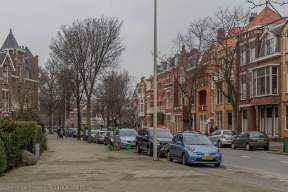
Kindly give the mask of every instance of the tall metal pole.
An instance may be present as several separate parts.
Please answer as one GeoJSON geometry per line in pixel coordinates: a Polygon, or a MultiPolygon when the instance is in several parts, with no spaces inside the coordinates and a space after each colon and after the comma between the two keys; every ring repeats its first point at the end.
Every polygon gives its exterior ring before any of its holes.
{"type": "Polygon", "coordinates": [[[65,120],[64,125],[65,127],[63,131],[65,130],[65,134],[67,130],[65,129],[67,129],[66,126],[66,99],[65,97],[65,102],[64,109],[65,107],[64,112],[64,118],[65,120]]]}
{"type": "Polygon", "coordinates": [[[153,144],[153,160],[157,160],[158,159],[157,154],[157,0],[154,0],[155,5],[154,6],[154,88],[153,95],[154,93],[153,106],[153,144]]]}

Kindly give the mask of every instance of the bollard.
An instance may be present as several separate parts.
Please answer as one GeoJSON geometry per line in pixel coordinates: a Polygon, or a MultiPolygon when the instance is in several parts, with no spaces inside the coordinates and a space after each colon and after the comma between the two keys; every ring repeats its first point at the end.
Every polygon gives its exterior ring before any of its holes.
{"type": "Polygon", "coordinates": [[[39,144],[35,144],[35,155],[37,159],[39,158],[40,150],[40,145],[39,144]]]}

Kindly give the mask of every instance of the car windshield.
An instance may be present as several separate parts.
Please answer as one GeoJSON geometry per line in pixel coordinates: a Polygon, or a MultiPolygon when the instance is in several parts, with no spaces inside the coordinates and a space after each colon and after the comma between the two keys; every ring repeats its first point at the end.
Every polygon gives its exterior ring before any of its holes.
{"type": "Polygon", "coordinates": [[[113,136],[113,131],[110,131],[110,137],[113,136]]]}
{"type": "Polygon", "coordinates": [[[99,131],[92,130],[91,133],[91,134],[95,134],[99,131]]]}
{"type": "Polygon", "coordinates": [[[109,129],[105,128],[102,128],[102,131],[107,131],[109,129]]]}
{"type": "Polygon", "coordinates": [[[223,131],[223,135],[237,135],[235,131],[223,131]]]}
{"type": "MultiPolygon", "coordinates": [[[[169,131],[165,130],[157,130],[157,137],[160,138],[172,138],[173,136],[169,131]]],[[[150,130],[150,136],[153,137],[153,130],[150,130]]]]}
{"type": "Polygon", "coordinates": [[[123,137],[127,137],[131,136],[132,137],[137,135],[137,131],[133,130],[124,130],[120,131],[120,136],[123,137]]]}
{"type": "Polygon", "coordinates": [[[252,138],[267,138],[267,137],[266,133],[262,132],[252,132],[252,138]]]}
{"type": "MultiPolygon", "coordinates": [[[[101,135],[104,135],[108,132],[105,131],[103,132],[98,133],[101,135]]],[[[112,132],[112,134],[113,134],[113,133],[112,132]]]]}
{"type": "Polygon", "coordinates": [[[211,146],[212,144],[212,143],[206,136],[190,135],[186,135],[184,136],[185,140],[185,143],[189,145],[207,145],[211,146]]]}

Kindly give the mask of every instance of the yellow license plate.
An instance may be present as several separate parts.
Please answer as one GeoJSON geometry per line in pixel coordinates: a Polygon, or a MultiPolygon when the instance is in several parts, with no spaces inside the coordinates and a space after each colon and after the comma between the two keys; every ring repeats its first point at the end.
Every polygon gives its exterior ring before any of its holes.
{"type": "Polygon", "coordinates": [[[213,157],[205,156],[204,157],[203,155],[202,160],[213,160],[213,157]]]}
{"type": "Polygon", "coordinates": [[[258,140],[258,142],[264,142],[264,140],[258,140]]]}
{"type": "Polygon", "coordinates": [[[135,146],[137,144],[135,143],[130,143],[131,146],[135,146]]]}

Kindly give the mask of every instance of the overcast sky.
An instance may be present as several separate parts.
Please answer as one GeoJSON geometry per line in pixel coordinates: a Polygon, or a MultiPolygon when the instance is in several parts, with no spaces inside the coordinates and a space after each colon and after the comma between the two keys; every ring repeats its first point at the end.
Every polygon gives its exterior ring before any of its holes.
{"type": "MultiPolygon", "coordinates": [[[[49,45],[52,37],[55,37],[61,26],[65,24],[70,25],[75,19],[82,20],[89,17],[98,17],[102,15],[111,17],[115,16],[124,22],[121,35],[124,38],[123,43],[127,49],[123,55],[122,68],[126,68],[138,83],[142,76],[149,77],[153,72],[153,57],[151,53],[153,50],[154,0],[9,0],[1,2],[1,13],[0,22],[1,26],[0,35],[0,47],[3,44],[11,28],[16,39],[19,45],[28,46],[34,55],[39,55],[39,65],[44,66],[49,54],[49,45]]],[[[191,21],[211,15],[216,12],[219,6],[226,7],[231,7],[235,5],[241,5],[248,10],[251,5],[243,2],[246,0],[158,0],[158,51],[167,54],[171,53],[172,41],[179,32],[186,32],[191,21]]],[[[288,16],[288,5],[282,7],[274,5],[283,16],[288,16]]],[[[264,7],[253,9],[252,12],[260,12],[264,7]]],[[[259,0],[254,1],[259,2],[259,0]]]]}

